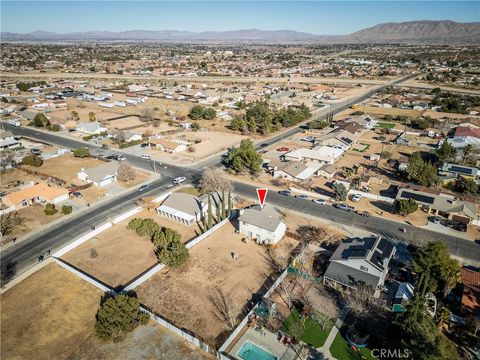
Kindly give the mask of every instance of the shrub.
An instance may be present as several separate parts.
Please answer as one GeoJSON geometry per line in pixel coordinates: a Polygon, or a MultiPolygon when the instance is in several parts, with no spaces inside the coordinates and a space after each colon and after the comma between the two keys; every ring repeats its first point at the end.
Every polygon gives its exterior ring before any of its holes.
{"type": "Polygon", "coordinates": [[[71,214],[73,210],[72,206],[68,205],[63,205],[61,209],[61,212],[64,216],[65,215],[71,214]]]}
{"type": "Polygon", "coordinates": [[[139,324],[146,324],[150,316],[140,310],[140,304],[137,298],[129,294],[120,294],[109,298],[104,301],[97,312],[96,317],[95,331],[97,336],[101,339],[119,341],[123,339],[126,334],[134,329],[139,324]]]}
{"type": "Polygon", "coordinates": [[[417,202],[413,199],[401,199],[399,200],[395,200],[395,201],[394,205],[398,213],[403,216],[406,216],[418,210],[418,206],[417,202]]]}
{"type": "Polygon", "coordinates": [[[81,148],[73,150],[73,153],[74,157],[81,158],[89,157],[91,156],[88,148],[81,148]]]}
{"type": "Polygon", "coordinates": [[[207,120],[210,120],[215,118],[216,116],[216,111],[212,108],[205,108],[203,112],[203,118],[207,120]]]}
{"type": "Polygon", "coordinates": [[[170,267],[174,268],[178,267],[184,263],[188,259],[189,255],[188,249],[186,248],[184,244],[178,241],[174,241],[164,246],[159,246],[156,251],[157,257],[160,262],[170,267]]]}
{"type": "Polygon", "coordinates": [[[198,120],[204,117],[204,108],[200,105],[196,105],[194,106],[193,106],[188,115],[192,120],[198,120]]]}
{"type": "Polygon", "coordinates": [[[333,185],[335,192],[335,199],[338,201],[345,201],[347,197],[348,192],[346,188],[342,183],[337,183],[337,182],[333,184],[333,185]]]}
{"type": "Polygon", "coordinates": [[[120,150],[121,149],[125,148],[130,147],[141,144],[144,141],[140,140],[134,140],[136,141],[125,142],[119,145],[120,150]]]}
{"type": "Polygon", "coordinates": [[[35,155],[28,155],[23,158],[21,163],[24,165],[28,165],[36,167],[40,167],[43,163],[43,161],[39,156],[35,155]]]}
{"type": "Polygon", "coordinates": [[[48,203],[47,203],[45,207],[44,212],[45,214],[50,216],[55,214],[58,213],[58,210],[56,209],[54,204],[48,203]]]}
{"type": "Polygon", "coordinates": [[[45,114],[41,113],[37,113],[39,114],[36,114],[33,120],[33,123],[35,127],[44,127],[50,125],[49,121],[45,114]]]}

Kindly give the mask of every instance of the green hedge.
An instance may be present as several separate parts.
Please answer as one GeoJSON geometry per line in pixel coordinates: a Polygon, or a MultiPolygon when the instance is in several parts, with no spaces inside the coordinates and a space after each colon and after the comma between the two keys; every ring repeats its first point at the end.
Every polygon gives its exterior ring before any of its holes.
{"type": "Polygon", "coordinates": [[[135,140],[137,141],[132,141],[123,143],[119,145],[120,150],[121,149],[133,146],[138,145],[142,143],[142,140],[135,140]]]}

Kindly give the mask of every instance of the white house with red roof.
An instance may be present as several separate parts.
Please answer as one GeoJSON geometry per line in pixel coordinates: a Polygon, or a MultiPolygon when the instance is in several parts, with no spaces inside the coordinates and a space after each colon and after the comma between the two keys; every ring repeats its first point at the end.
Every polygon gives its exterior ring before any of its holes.
{"type": "Polygon", "coordinates": [[[456,148],[463,148],[469,144],[476,147],[480,147],[480,128],[458,126],[455,130],[454,137],[446,140],[456,148]]]}

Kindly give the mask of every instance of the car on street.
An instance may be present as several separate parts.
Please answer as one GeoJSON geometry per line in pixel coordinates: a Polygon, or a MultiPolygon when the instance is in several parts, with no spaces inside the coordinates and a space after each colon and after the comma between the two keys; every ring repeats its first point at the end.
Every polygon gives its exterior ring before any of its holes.
{"type": "Polygon", "coordinates": [[[441,224],[441,222],[442,218],[439,216],[435,216],[432,218],[432,222],[435,224],[441,224]]]}
{"type": "Polygon", "coordinates": [[[369,217],[372,215],[367,211],[356,211],[357,214],[363,217],[369,217]]]}
{"type": "Polygon", "coordinates": [[[108,155],[110,156],[106,156],[105,159],[110,160],[115,160],[116,159],[116,155],[108,155]]]}
{"type": "Polygon", "coordinates": [[[171,181],[175,184],[177,184],[177,185],[182,183],[186,181],[187,180],[186,177],[177,177],[175,178],[171,181]]]}
{"type": "Polygon", "coordinates": [[[313,142],[315,141],[315,137],[311,136],[306,136],[308,137],[304,137],[300,139],[301,141],[308,142],[313,142]]]}
{"type": "Polygon", "coordinates": [[[14,120],[10,120],[9,123],[10,124],[16,127],[21,127],[21,123],[16,119],[12,119],[14,120]]]}
{"type": "Polygon", "coordinates": [[[107,150],[109,149],[108,145],[104,144],[102,144],[101,148],[107,150]]]}
{"type": "Polygon", "coordinates": [[[147,154],[143,154],[140,156],[142,159],[151,160],[152,156],[151,158],[151,155],[147,154]]]}
{"type": "Polygon", "coordinates": [[[285,152],[289,151],[289,148],[287,147],[279,147],[281,148],[277,148],[276,151],[281,152],[285,152]]]}
{"type": "Polygon", "coordinates": [[[266,143],[263,143],[259,146],[262,147],[266,147],[270,144],[266,143]]]}
{"type": "Polygon", "coordinates": [[[149,185],[143,185],[139,187],[138,190],[139,191],[144,191],[148,189],[149,187],[149,185]]]}
{"type": "Polygon", "coordinates": [[[312,202],[314,202],[316,204],[321,205],[325,205],[326,203],[326,201],[322,199],[313,199],[312,202]]]}
{"type": "Polygon", "coordinates": [[[148,147],[148,143],[142,143],[141,142],[140,147],[145,148],[143,147],[148,147]]]}
{"type": "Polygon", "coordinates": [[[308,197],[305,195],[301,194],[299,195],[295,195],[295,198],[304,200],[308,200],[308,197]]]}
{"type": "Polygon", "coordinates": [[[352,199],[353,202],[359,202],[361,200],[362,196],[363,195],[358,194],[354,194],[356,195],[353,195],[351,199],[352,199]]]}
{"type": "Polygon", "coordinates": [[[125,161],[126,159],[126,157],[122,155],[117,155],[116,160],[119,161],[125,161]]]}
{"type": "Polygon", "coordinates": [[[353,211],[354,209],[354,208],[346,204],[340,203],[336,204],[334,204],[334,207],[341,210],[348,211],[353,211]]]}
{"type": "Polygon", "coordinates": [[[82,193],[77,191],[76,191],[71,194],[77,198],[79,198],[83,197],[82,193]]]}
{"type": "Polygon", "coordinates": [[[289,196],[291,196],[291,191],[287,190],[282,190],[278,192],[280,195],[289,196]]]}
{"type": "Polygon", "coordinates": [[[30,153],[34,155],[39,155],[43,152],[40,149],[36,148],[32,148],[31,150],[30,148],[30,153]]]}

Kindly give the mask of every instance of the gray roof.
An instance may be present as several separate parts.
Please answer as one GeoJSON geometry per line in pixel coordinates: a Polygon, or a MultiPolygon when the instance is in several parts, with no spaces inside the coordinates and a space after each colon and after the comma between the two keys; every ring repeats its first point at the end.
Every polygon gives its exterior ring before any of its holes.
{"type": "Polygon", "coordinates": [[[375,289],[379,285],[380,277],[374,275],[353,267],[348,266],[348,264],[336,262],[331,262],[328,267],[324,275],[325,278],[334,280],[348,286],[355,287],[362,283],[375,289]]]}
{"type": "Polygon", "coordinates": [[[113,161],[105,163],[99,165],[92,168],[86,169],[84,171],[88,176],[89,180],[90,180],[97,183],[107,177],[113,175],[115,175],[118,170],[120,163],[117,161],[113,161]]]}
{"type": "Polygon", "coordinates": [[[202,210],[205,205],[205,203],[201,201],[198,197],[188,194],[182,193],[172,193],[162,204],[162,206],[167,206],[171,208],[185,213],[194,216],[202,212],[202,210]]]}
{"type": "Polygon", "coordinates": [[[90,132],[94,132],[101,128],[103,128],[102,127],[101,123],[97,121],[98,122],[81,122],[77,123],[76,128],[79,129],[83,129],[86,131],[90,132]]]}
{"type": "Polygon", "coordinates": [[[239,216],[238,220],[258,227],[264,229],[268,231],[274,232],[282,221],[281,220],[281,215],[270,206],[266,205],[262,208],[258,205],[254,205],[249,208],[243,209],[243,213],[239,216]]]}

